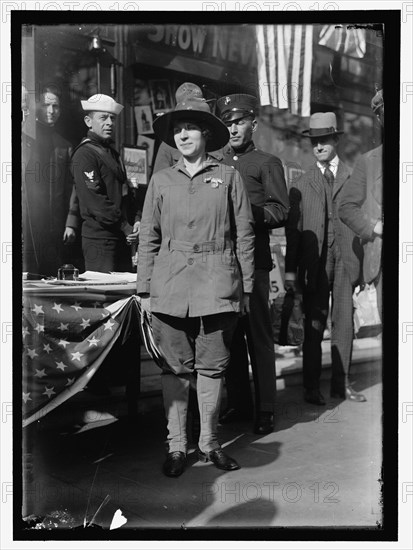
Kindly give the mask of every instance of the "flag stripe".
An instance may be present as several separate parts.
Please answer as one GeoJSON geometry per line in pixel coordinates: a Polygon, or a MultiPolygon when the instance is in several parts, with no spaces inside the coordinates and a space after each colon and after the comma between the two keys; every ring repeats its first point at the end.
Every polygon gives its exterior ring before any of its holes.
{"type": "Polygon", "coordinates": [[[303,76],[303,81],[309,84],[302,86],[302,97],[303,95],[301,114],[303,116],[310,116],[311,112],[310,110],[311,104],[311,81],[312,59],[313,37],[313,26],[306,26],[305,45],[304,65],[303,76]]]}
{"type": "Polygon", "coordinates": [[[288,95],[288,105],[291,112],[292,112],[292,97],[291,97],[294,92],[293,85],[293,66],[295,46],[296,44],[296,34],[295,29],[290,26],[291,46],[291,50],[293,54],[289,56],[288,67],[288,76],[289,90],[287,91],[288,95]]]}
{"type": "Polygon", "coordinates": [[[366,52],[366,29],[358,29],[348,28],[345,26],[326,25],[321,29],[318,41],[319,44],[327,47],[335,51],[340,52],[353,57],[363,58],[366,52]]]}
{"type": "Polygon", "coordinates": [[[288,109],[293,113],[307,117],[310,112],[311,85],[312,41],[312,27],[299,25],[261,25],[256,27],[258,70],[258,77],[260,85],[260,97],[262,105],[271,105],[280,109],[288,109]]]}

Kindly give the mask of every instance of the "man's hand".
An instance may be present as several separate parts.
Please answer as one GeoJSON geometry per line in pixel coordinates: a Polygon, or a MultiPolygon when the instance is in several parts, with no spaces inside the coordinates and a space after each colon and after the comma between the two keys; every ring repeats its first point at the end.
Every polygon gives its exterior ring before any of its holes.
{"type": "Polygon", "coordinates": [[[63,237],[63,241],[65,244],[69,244],[74,242],[76,238],[76,234],[75,230],[71,227],[65,227],[65,229],[63,237]]]}
{"type": "Polygon", "coordinates": [[[139,242],[140,221],[136,221],[134,225],[132,231],[126,238],[128,245],[139,242]]]}
{"type": "Polygon", "coordinates": [[[243,316],[249,313],[250,313],[250,294],[243,293],[241,300],[240,307],[240,315],[243,316]]]}
{"type": "Polygon", "coordinates": [[[375,234],[379,236],[382,236],[383,232],[383,224],[381,220],[378,220],[373,230],[375,234]]]}
{"type": "Polygon", "coordinates": [[[285,278],[284,286],[286,291],[291,290],[295,292],[297,291],[297,286],[296,281],[295,279],[291,279],[285,278]]]}

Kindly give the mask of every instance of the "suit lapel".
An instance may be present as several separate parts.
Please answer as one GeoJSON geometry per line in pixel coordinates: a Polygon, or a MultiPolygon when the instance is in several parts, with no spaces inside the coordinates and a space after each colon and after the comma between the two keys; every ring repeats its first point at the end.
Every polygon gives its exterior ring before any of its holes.
{"type": "Polygon", "coordinates": [[[345,164],[340,160],[338,164],[338,167],[333,189],[333,199],[341,189],[344,183],[348,178],[350,174],[349,170],[345,164]]]}
{"type": "Polygon", "coordinates": [[[314,189],[320,197],[323,202],[325,198],[324,178],[319,168],[314,164],[309,173],[309,183],[314,189]]]}

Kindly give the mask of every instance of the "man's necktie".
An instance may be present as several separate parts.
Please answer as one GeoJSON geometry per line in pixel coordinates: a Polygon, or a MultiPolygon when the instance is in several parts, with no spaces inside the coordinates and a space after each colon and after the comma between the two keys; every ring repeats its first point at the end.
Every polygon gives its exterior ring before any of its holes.
{"type": "Polygon", "coordinates": [[[325,169],[324,174],[325,177],[330,186],[331,185],[334,183],[334,176],[333,172],[329,169],[330,164],[328,164],[325,169]]]}

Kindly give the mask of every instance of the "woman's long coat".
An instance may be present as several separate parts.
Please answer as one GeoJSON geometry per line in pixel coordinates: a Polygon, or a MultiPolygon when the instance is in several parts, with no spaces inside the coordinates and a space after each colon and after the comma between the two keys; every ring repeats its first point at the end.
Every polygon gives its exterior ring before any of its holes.
{"type": "Polygon", "coordinates": [[[151,294],[151,311],[181,317],[195,317],[226,312],[239,312],[242,292],[251,293],[253,288],[254,260],[254,243],[253,220],[250,203],[239,173],[231,167],[221,164],[210,156],[202,169],[192,176],[185,169],[183,158],[174,166],[160,171],[153,175],[147,191],[141,222],[137,272],[137,294],[151,294]]]}

